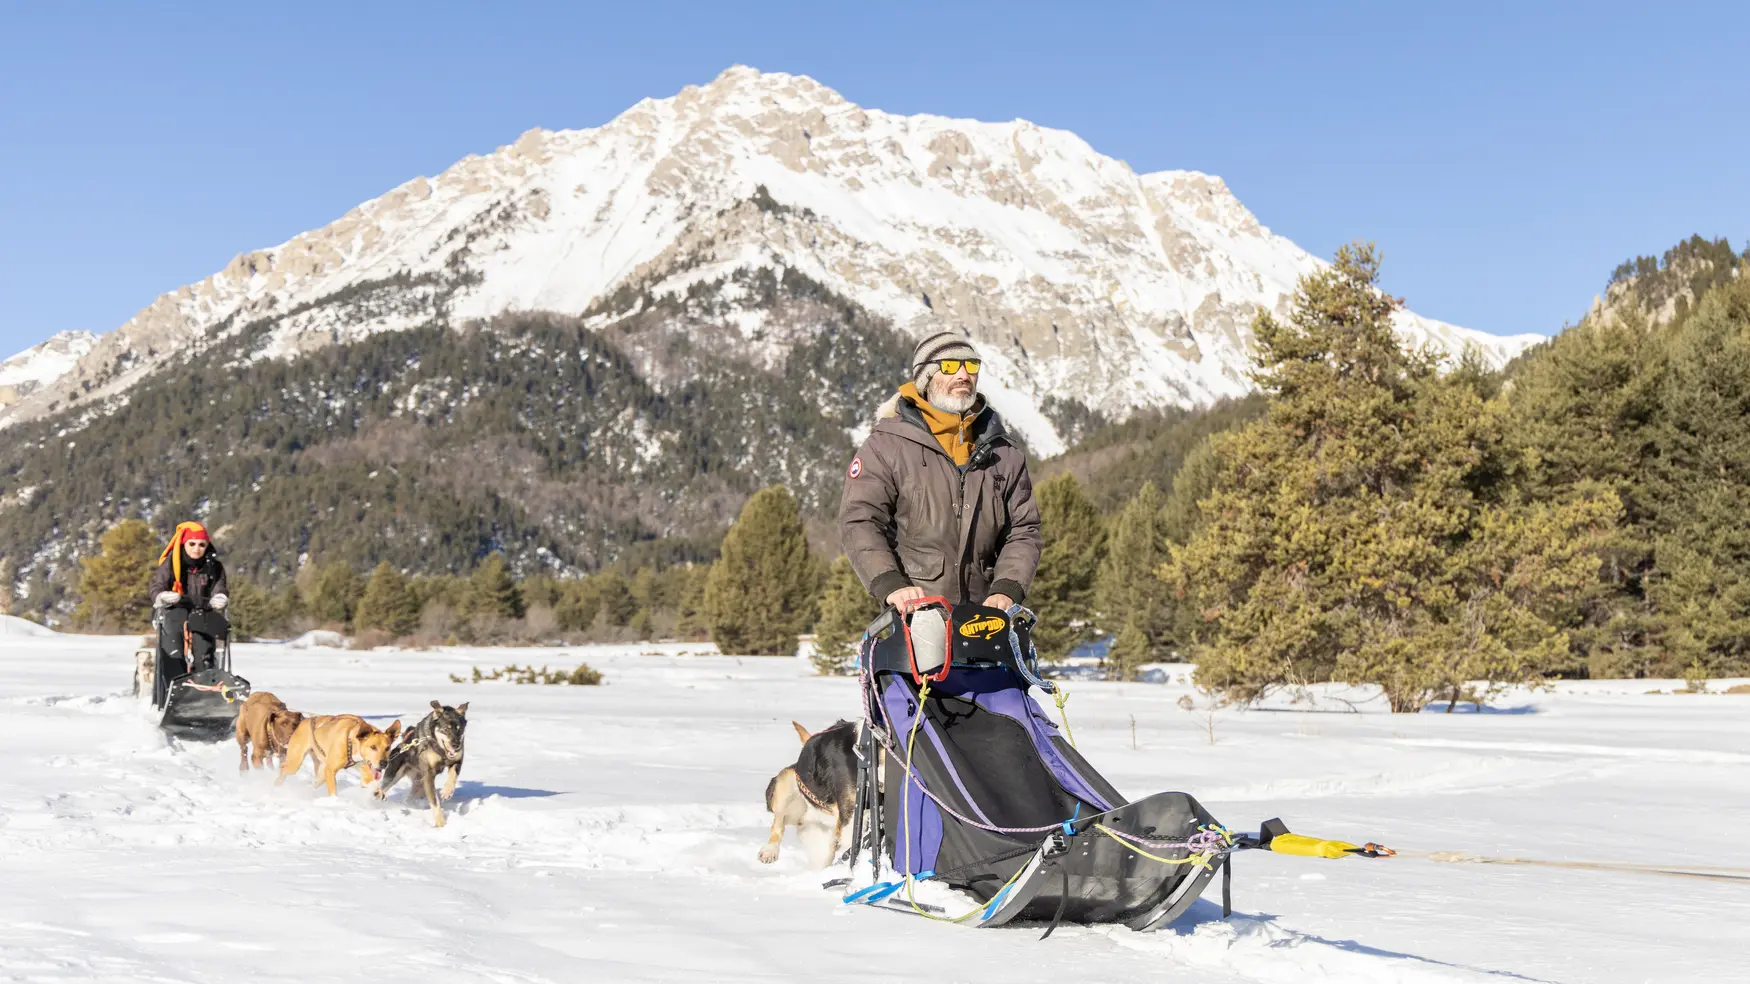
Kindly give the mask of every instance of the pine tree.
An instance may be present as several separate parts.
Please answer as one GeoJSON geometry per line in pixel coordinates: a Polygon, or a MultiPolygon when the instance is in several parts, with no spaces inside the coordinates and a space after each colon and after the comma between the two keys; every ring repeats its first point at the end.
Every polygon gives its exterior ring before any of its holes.
{"type": "Polygon", "coordinates": [[[640,609],[639,600],[634,596],[631,583],[617,570],[611,569],[595,576],[599,606],[606,624],[617,628],[628,626],[640,609]]]}
{"type": "Polygon", "coordinates": [[[363,578],[345,561],[336,560],[319,567],[311,580],[311,589],[305,597],[305,607],[308,613],[320,623],[350,626],[364,587],[363,578]]]}
{"type": "Polygon", "coordinates": [[[1105,659],[1106,671],[1110,678],[1125,680],[1135,680],[1140,665],[1160,659],[1159,650],[1152,642],[1143,616],[1133,613],[1124,619],[1120,630],[1115,634],[1105,659]]]}
{"type": "Polygon", "coordinates": [[[524,601],[527,607],[543,606],[551,608],[557,605],[561,596],[561,582],[549,575],[537,574],[523,580],[519,586],[524,601]]]}
{"type": "Polygon", "coordinates": [[[710,565],[690,564],[676,571],[671,570],[671,574],[679,583],[677,590],[677,616],[676,633],[683,638],[698,639],[709,637],[708,618],[704,607],[705,591],[711,569],[710,565]]]}
{"type": "Polygon", "coordinates": [[[1199,503],[1213,493],[1219,469],[1215,451],[1216,442],[1213,436],[1199,443],[1186,457],[1182,466],[1174,476],[1160,517],[1165,535],[1170,543],[1180,545],[1188,543],[1203,523],[1199,503]]]}
{"type": "Polygon", "coordinates": [[[74,624],[84,628],[103,630],[142,631],[150,625],[151,600],[147,595],[151,576],[157,566],[160,548],[149,526],[140,519],[128,519],[110,528],[100,539],[100,554],[81,561],[81,575],[78,587],[79,603],[73,615],[74,624]]]}
{"type": "Polygon", "coordinates": [[[1582,621],[1570,634],[1573,651],[1563,672],[1569,675],[1614,676],[1650,673],[1664,644],[1662,623],[1648,596],[1647,585],[1653,574],[1653,523],[1659,504],[1646,487],[1665,361],[1660,338],[1632,311],[1627,317],[1586,322],[1568,330],[1522,361],[1507,397],[1511,413],[1508,432],[1518,454],[1517,484],[1531,501],[1562,501],[1601,487],[1620,498],[1624,511],[1619,527],[1599,545],[1600,579],[1582,590],[1582,621]]]}
{"type": "Polygon", "coordinates": [[[586,578],[564,583],[559,601],[555,607],[555,617],[557,626],[561,631],[573,633],[587,631],[593,626],[600,612],[600,594],[592,578],[586,578]]]}
{"type": "Polygon", "coordinates": [[[1107,658],[1108,674],[1118,679],[1133,680],[1139,665],[1169,659],[1174,614],[1169,591],[1158,572],[1168,558],[1168,536],[1163,512],[1164,498],[1152,482],[1147,482],[1110,523],[1106,555],[1096,582],[1096,605],[1102,623],[1116,636],[1107,658]]]}
{"type": "Polygon", "coordinates": [[[815,643],[812,661],[819,675],[841,675],[849,672],[855,657],[855,648],[869,624],[880,612],[882,605],[869,594],[855,574],[847,558],[841,555],[832,563],[824,591],[819,603],[819,614],[815,627],[815,643]]]}
{"type": "Polygon", "coordinates": [[[275,626],[272,597],[251,578],[228,572],[229,603],[225,612],[233,639],[243,641],[269,636],[275,626]]]}
{"type": "Polygon", "coordinates": [[[377,629],[397,638],[410,634],[418,627],[420,611],[403,575],[386,561],[382,561],[374,570],[358,604],[354,619],[355,626],[361,630],[377,629]]]}
{"type": "Polygon", "coordinates": [[[705,588],[704,606],[712,639],[724,653],[760,655],[794,655],[799,634],[811,616],[820,580],[817,563],[810,553],[796,501],[784,486],[767,487],[750,498],[725,536],[718,561],[712,566],[705,588]]]}
{"type": "Polygon", "coordinates": [[[1647,594],[1662,623],[1664,640],[1658,672],[1676,675],[1692,667],[1694,673],[1722,677],[1750,671],[1750,515],[1744,504],[1750,500],[1750,278],[1743,278],[1708,293],[1687,320],[1675,327],[1667,339],[1665,371],[1659,385],[1643,492],[1650,507],[1645,529],[1654,546],[1654,574],[1647,594]]]}
{"type": "Polygon", "coordinates": [[[1066,471],[1040,484],[1035,491],[1041,515],[1043,542],[1040,562],[1026,600],[1039,618],[1032,637],[1040,657],[1048,661],[1061,661],[1078,645],[1094,636],[1095,584],[1105,554],[1106,532],[1104,520],[1073,474],[1066,471]]]}
{"type": "Polygon", "coordinates": [[[273,616],[265,630],[274,633],[285,633],[293,629],[297,623],[307,615],[302,598],[295,582],[288,582],[272,595],[271,608],[273,616]]]}
{"type": "Polygon", "coordinates": [[[470,579],[467,609],[470,614],[507,619],[521,619],[525,611],[523,598],[504,555],[495,552],[477,567],[470,579]]]}
{"type": "Polygon", "coordinates": [[[1216,441],[1217,481],[1199,506],[1200,524],[1189,543],[1174,548],[1166,572],[1175,592],[1207,622],[1208,644],[1198,647],[1198,681],[1236,699],[1251,700],[1274,687],[1332,679],[1381,685],[1394,711],[1414,711],[1437,693],[1456,697],[1469,680],[1512,682],[1537,678],[1568,644],[1564,629],[1578,618],[1573,595],[1598,569],[1597,543],[1613,526],[1619,500],[1607,490],[1561,503],[1525,507],[1504,480],[1513,463],[1504,437],[1504,408],[1460,373],[1443,379],[1433,353],[1407,350],[1392,332],[1393,300],[1377,290],[1378,262],[1371,245],[1340,249],[1332,268],[1302,279],[1287,323],[1263,312],[1256,320],[1258,380],[1271,398],[1266,418],[1216,441]]]}
{"type": "Polygon", "coordinates": [[[0,557],[0,616],[12,615],[15,600],[15,571],[10,558],[0,557]]]}
{"type": "Polygon", "coordinates": [[[676,582],[654,566],[647,564],[638,568],[628,580],[632,595],[638,608],[654,613],[674,608],[676,582]]]}
{"type": "Polygon", "coordinates": [[[628,624],[636,640],[647,641],[653,638],[655,631],[655,616],[649,608],[638,608],[628,624]]]}

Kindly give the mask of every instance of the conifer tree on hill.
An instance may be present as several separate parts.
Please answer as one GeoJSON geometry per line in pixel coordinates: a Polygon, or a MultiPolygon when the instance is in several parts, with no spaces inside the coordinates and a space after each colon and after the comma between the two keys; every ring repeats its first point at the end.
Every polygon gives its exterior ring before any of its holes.
{"type": "Polygon", "coordinates": [[[1565,628],[1578,620],[1575,597],[1597,574],[1599,540],[1612,529],[1620,501],[1604,488],[1566,501],[1526,506],[1505,480],[1513,463],[1504,436],[1504,409],[1461,373],[1443,377],[1433,354],[1406,350],[1391,329],[1395,302],[1377,288],[1379,263],[1371,245],[1340,249],[1333,267],[1303,279],[1287,322],[1262,312],[1253,326],[1259,343],[1257,380],[1270,396],[1266,418],[1216,441],[1217,481],[1198,509],[1201,525],[1188,544],[1174,548],[1166,572],[1177,595],[1203,618],[1208,642],[1198,648],[1198,680],[1240,700],[1252,700],[1275,687],[1333,679],[1381,685],[1394,711],[1415,711],[1435,695],[1460,697],[1470,681],[1513,682],[1536,678],[1567,651],[1565,628]]]}
{"type": "Polygon", "coordinates": [[[1643,495],[1652,506],[1647,528],[1654,545],[1654,575],[1647,591],[1664,629],[1663,672],[1694,670],[1711,677],[1750,672],[1750,481],[1750,278],[1742,277],[1705,295],[1690,318],[1675,326],[1667,340],[1643,495]]]}
{"type": "Polygon", "coordinates": [[[823,675],[836,675],[849,672],[855,656],[855,648],[869,624],[881,611],[882,605],[871,596],[857,577],[847,558],[841,555],[833,561],[819,605],[819,615],[815,627],[815,650],[812,660],[817,672],[823,675]]]}
{"type": "Polygon", "coordinates": [[[225,613],[233,640],[244,641],[264,637],[280,627],[284,621],[274,609],[274,599],[252,579],[242,575],[228,573],[229,603],[225,613]]]}
{"type": "Polygon", "coordinates": [[[418,627],[420,611],[417,601],[409,590],[405,577],[386,561],[382,561],[374,570],[359,601],[354,618],[355,624],[359,630],[376,629],[394,637],[406,636],[418,627]]]}
{"type": "Polygon", "coordinates": [[[1507,398],[1511,413],[1508,431],[1518,463],[1514,481],[1531,501],[1561,501],[1602,488],[1617,496],[1624,506],[1620,524],[1597,548],[1601,561],[1599,580],[1582,591],[1580,623],[1570,634],[1572,649],[1565,675],[1598,676],[1643,675],[1659,662],[1664,632],[1646,588],[1654,567],[1652,520],[1659,504],[1649,496],[1646,478],[1665,362],[1660,338],[1637,313],[1625,317],[1585,322],[1557,336],[1518,366],[1507,398]]]}
{"type": "Polygon", "coordinates": [[[600,592],[594,580],[586,578],[566,583],[562,588],[560,598],[555,607],[555,618],[558,629],[567,632],[580,632],[588,630],[595,622],[599,614],[601,605],[600,592]]]}
{"type": "MultiPolygon", "coordinates": [[[[151,602],[147,595],[151,575],[157,567],[161,548],[148,525],[141,519],[127,519],[110,528],[100,539],[100,553],[82,561],[78,588],[79,600],[73,618],[75,625],[100,630],[143,631],[150,625],[151,602]]],[[[4,587],[9,603],[12,588],[9,576],[4,587]]]]}
{"type": "Polygon", "coordinates": [[[522,619],[524,612],[524,601],[504,555],[496,552],[487,557],[475,570],[470,579],[467,609],[469,614],[510,619],[522,619]]]}
{"type": "Polygon", "coordinates": [[[1110,523],[1106,556],[1097,579],[1096,600],[1101,622],[1116,634],[1106,660],[1108,675],[1125,680],[1135,679],[1138,666],[1167,659],[1172,641],[1173,615],[1170,594],[1158,571],[1168,556],[1168,533],[1163,512],[1164,498],[1152,482],[1147,482],[1110,523]]]}
{"type": "Polygon", "coordinates": [[[690,564],[672,573],[677,581],[677,612],[676,633],[683,638],[693,639],[709,637],[708,618],[704,607],[705,591],[712,565],[702,564],[690,564]]]}
{"type": "Polygon", "coordinates": [[[1041,659],[1053,662],[1062,660],[1077,646],[1093,637],[1095,625],[1095,583],[1104,557],[1107,532],[1104,519],[1073,473],[1064,472],[1041,483],[1034,489],[1041,516],[1042,547],[1040,561],[1025,602],[1039,617],[1032,639],[1041,659]]]}
{"type": "Polygon", "coordinates": [[[726,653],[761,655],[795,655],[798,637],[812,618],[821,579],[820,566],[810,552],[796,501],[782,485],[766,487],[750,498],[723,540],[720,556],[711,569],[705,585],[704,604],[712,640],[726,653]]]}
{"type": "Polygon", "coordinates": [[[633,592],[631,583],[617,570],[611,569],[595,576],[600,609],[607,624],[614,627],[624,627],[631,623],[640,608],[639,603],[633,592]]]}
{"type": "Polygon", "coordinates": [[[1746,572],[1738,503],[1749,491],[1744,475],[1743,348],[1750,291],[1741,261],[1735,271],[1723,243],[1693,239],[1667,254],[1665,268],[1647,258],[1629,288],[1638,295],[1684,290],[1699,303],[1651,324],[1644,312],[1655,305],[1610,304],[1521,360],[1508,395],[1513,414],[1512,432],[1524,455],[1520,483],[1529,499],[1558,502],[1602,485],[1623,501],[1622,523],[1601,552],[1600,579],[1586,590],[1583,624],[1571,634],[1570,674],[1606,677],[1736,673],[1750,670],[1736,613],[1744,609],[1746,572]]]}
{"type": "Polygon", "coordinates": [[[319,566],[311,578],[311,588],[304,599],[307,612],[319,622],[325,624],[351,625],[364,584],[363,580],[347,561],[337,560],[319,566]]]}

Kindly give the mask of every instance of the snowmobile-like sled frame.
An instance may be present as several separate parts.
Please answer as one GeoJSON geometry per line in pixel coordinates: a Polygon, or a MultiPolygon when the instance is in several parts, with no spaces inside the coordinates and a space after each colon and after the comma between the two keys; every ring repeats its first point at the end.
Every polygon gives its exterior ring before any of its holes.
{"type": "MultiPolygon", "coordinates": [[[[154,614],[154,625],[160,649],[169,654],[180,650],[186,671],[170,681],[158,727],[169,736],[191,741],[218,742],[234,733],[236,718],[251,690],[249,681],[233,673],[229,631],[216,639],[212,668],[195,669],[189,628],[185,621],[183,635],[176,649],[166,645],[164,616],[161,611],[154,614]]],[[[190,612],[191,619],[200,613],[190,612]]]]}
{"type": "MultiPolygon", "coordinates": [[[[1386,856],[1389,850],[1290,835],[1281,820],[1266,821],[1255,835],[1229,831],[1186,792],[1165,792],[1128,803],[1062,737],[1025,691],[1030,685],[1055,695],[1058,686],[1040,676],[1030,637],[1034,614],[1017,604],[1006,612],[969,605],[956,611],[940,599],[927,599],[922,609],[938,608],[946,633],[929,620],[914,641],[909,617],[889,609],[871,624],[858,654],[865,713],[858,740],[858,801],[850,845],[851,871],[865,846],[870,850],[874,882],[843,900],[992,928],[1018,921],[1048,922],[1047,937],[1060,922],[1119,923],[1143,932],[1166,926],[1183,914],[1221,873],[1224,917],[1231,909],[1231,856],[1255,848],[1295,854],[1386,856]],[[975,897],[982,905],[954,916],[913,899],[915,883],[936,880],[975,897]],[[882,882],[881,865],[890,856],[895,870],[882,882]]],[[[846,887],[850,879],[838,879],[826,887],[846,887]]]]}

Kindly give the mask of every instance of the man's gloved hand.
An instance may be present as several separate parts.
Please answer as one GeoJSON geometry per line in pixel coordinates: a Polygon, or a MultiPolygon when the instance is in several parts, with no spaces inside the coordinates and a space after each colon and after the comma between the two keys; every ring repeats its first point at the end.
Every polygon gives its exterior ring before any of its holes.
{"type": "Polygon", "coordinates": [[[154,602],[156,607],[162,608],[168,607],[177,603],[181,600],[181,596],[178,592],[172,591],[163,591],[157,595],[154,602]]]}
{"type": "Polygon", "coordinates": [[[225,594],[214,594],[210,601],[211,607],[216,610],[224,610],[228,604],[228,596],[225,594]]]}

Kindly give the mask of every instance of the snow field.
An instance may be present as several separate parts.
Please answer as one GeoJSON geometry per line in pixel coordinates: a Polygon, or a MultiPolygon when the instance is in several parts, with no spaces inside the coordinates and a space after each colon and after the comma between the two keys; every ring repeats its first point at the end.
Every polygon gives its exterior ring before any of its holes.
{"type": "MultiPolygon", "coordinates": [[[[235,648],[239,672],[300,710],[415,723],[433,699],[470,703],[467,762],[445,829],[405,802],[405,784],[379,803],[346,772],[337,798],[318,796],[309,768],[277,789],[269,771],[238,775],[235,746],[168,742],[127,690],[134,639],[4,634],[0,647],[0,981],[175,980],[796,981],[848,976],[896,957],[942,981],[1743,981],[1750,884],[1611,872],[1436,863],[1415,859],[1326,861],[1247,853],[1236,860],[1234,918],[1207,901],[1167,933],[1065,926],[1041,944],[1036,926],[983,931],[841,905],[819,884],[844,871],[808,871],[792,834],[775,866],[759,865],[765,781],[797,753],[791,718],[815,730],[857,711],[853,682],[811,677],[800,660],[721,657],[688,645],[365,653],[251,644],[235,648]],[[453,684],[448,675],[515,662],[571,666],[585,660],[606,673],[600,688],[453,684]]],[[[1078,746],[1121,789],[1134,795],[1182,787],[1239,830],[1279,814],[1297,831],[1424,852],[1750,868],[1732,832],[1750,829],[1750,696],[1646,694],[1679,684],[1639,681],[1564,685],[1553,693],[1513,695],[1492,713],[1354,714],[1330,691],[1315,705],[1217,713],[1211,746],[1203,713],[1175,706],[1186,685],[1072,682],[1068,710],[1078,746]]],[[[918,897],[963,912],[967,902],[927,885],[918,897]]]]}

